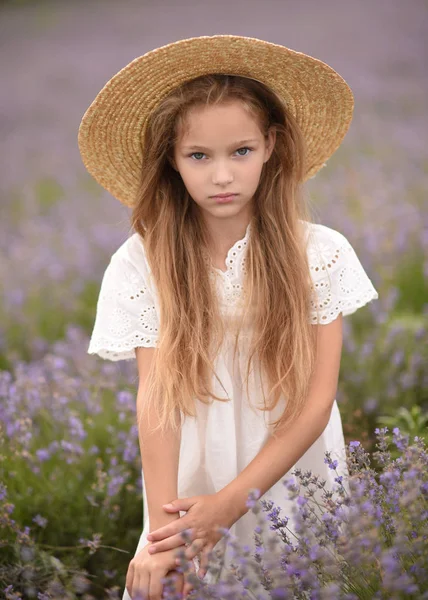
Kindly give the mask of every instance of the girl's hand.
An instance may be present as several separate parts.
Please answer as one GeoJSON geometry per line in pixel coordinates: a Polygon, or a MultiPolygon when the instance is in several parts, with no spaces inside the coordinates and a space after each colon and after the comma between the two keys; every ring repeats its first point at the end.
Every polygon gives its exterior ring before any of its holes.
{"type": "Polygon", "coordinates": [[[183,539],[180,533],[189,529],[191,543],[185,551],[186,558],[190,560],[200,553],[201,557],[198,575],[201,579],[206,573],[209,560],[209,554],[217,543],[223,536],[218,527],[229,529],[237,519],[233,512],[232,505],[225,496],[215,494],[195,496],[188,498],[178,499],[162,507],[169,513],[188,511],[186,515],[150,533],[147,537],[149,542],[154,542],[149,548],[150,554],[178,547],[183,544],[183,539]]]}
{"type": "MultiPolygon", "coordinates": [[[[163,597],[163,589],[164,585],[161,580],[168,575],[173,575],[174,579],[174,589],[175,593],[182,593],[184,599],[194,587],[188,582],[184,582],[184,574],[177,571],[176,558],[178,552],[174,549],[156,553],[154,556],[148,553],[149,544],[141,549],[131,561],[128,568],[125,587],[132,599],[133,600],[161,600],[163,597]]],[[[195,573],[195,567],[192,560],[189,565],[189,571],[195,573]]]]}

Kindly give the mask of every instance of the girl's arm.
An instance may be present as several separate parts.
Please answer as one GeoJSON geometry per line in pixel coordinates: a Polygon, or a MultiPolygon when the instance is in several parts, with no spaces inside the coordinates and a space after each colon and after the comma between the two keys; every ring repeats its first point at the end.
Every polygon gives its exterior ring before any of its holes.
{"type": "Polygon", "coordinates": [[[177,498],[177,486],[179,453],[181,436],[180,429],[175,434],[172,430],[163,435],[159,432],[148,434],[148,422],[152,427],[157,425],[154,415],[148,415],[144,407],[144,402],[148,381],[148,374],[157,349],[152,347],[148,348],[136,348],[136,354],[139,376],[139,383],[137,397],[137,421],[139,425],[139,441],[148,506],[143,508],[149,512],[150,532],[179,518],[179,513],[173,514],[166,513],[162,507],[163,504],[168,503],[177,498]]]}
{"type": "Polygon", "coordinates": [[[258,488],[262,495],[283,477],[320,436],[328,424],[337,389],[342,347],[342,313],[336,319],[327,325],[314,325],[317,329],[318,345],[315,372],[312,379],[306,405],[297,419],[285,428],[278,428],[276,437],[270,436],[261,450],[239,475],[221,490],[219,494],[234,513],[234,522],[249,511],[245,504],[250,488],[258,488]]]}

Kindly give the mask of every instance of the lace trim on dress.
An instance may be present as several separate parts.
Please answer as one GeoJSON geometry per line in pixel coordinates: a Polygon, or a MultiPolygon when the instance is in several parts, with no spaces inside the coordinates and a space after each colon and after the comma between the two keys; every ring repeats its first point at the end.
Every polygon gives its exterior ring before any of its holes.
{"type": "MultiPolygon", "coordinates": [[[[88,350],[89,354],[97,354],[103,358],[113,360],[130,359],[135,358],[135,347],[156,347],[158,343],[158,335],[159,331],[158,314],[155,301],[142,273],[125,257],[118,251],[113,256],[104,274],[97,306],[96,318],[93,332],[88,350]]],[[[145,260],[145,256],[142,254],[137,258],[145,260]]],[[[130,238],[129,243],[138,242],[130,238]]]]}
{"type": "Polygon", "coordinates": [[[353,248],[347,239],[339,232],[319,224],[313,224],[312,228],[316,238],[312,238],[308,248],[308,256],[312,280],[311,315],[311,324],[328,324],[337,318],[341,312],[344,316],[354,313],[358,308],[377,298],[378,294],[366,273],[353,248]]]}
{"type": "MultiPolygon", "coordinates": [[[[347,239],[339,232],[324,225],[308,223],[309,242],[308,247],[308,257],[312,281],[312,289],[310,323],[315,324],[328,324],[337,318],[341,312],[345,316],[351,314],[372,300],[378,298],[378,294],[364,270],[353,248],[347,239]]],[[[225,273],[219,269],[214,269],[221,276],[219,291],[223,308],[225,313],[233,312],[237,302],[242,298],[243,288],[241,283],[246,272],[246,251],[251,223],[247,229],[245,237],[234,244],[227,254],[227,264],[228,268],[225,273]]]]}
{"type": "Polygon", "coordinates": [[[243,238],[235,242],[229,250],[227,254],[226,261],[226,272],[211,265],[212,269],[220,274],[229,278],[233,276],[235,270],[235,266],[238,260],[242,254],[244,254],[247,246],[251,230],[251,221],[247,226],[245,234],[243,238]]]}
{"type": "Polygon", "coordinates": [[[242,298],[243,288],[241,282],[246,274],[246,251],[252,226],[251,221],[247,226],[246,232],[243,238],[234,243],[227,253],[226,262],[227,271],[223,271],[211,265],[212,272],[219,275],[219,285],[218,289],[220,297],[220,303],[224,306],[226,311],[235,305],[242,298]]]}
{"type": "MultiPolygon", "coordinates": [[[[158,302],[156,293],[150,284],[151,275],[141,240],[134,233],[113,256],[104,274],[97,306],[96,318],[88,352],[114,361],[135,358],[135,347],[156,347],[158,343],[159,326],[158,317],[158,302]]],[[[364,270],[354,250],[346,238],[337,231],[319,224],[308,224],[309,241],[307,250],[312,282],[312,295],[310,301],[310,323],[327,324],[336,319],[340,313],[349,315],[372,300],[378,298],[378,294],[364,270]]],[[[243,239],[237,241],[229,250],[226,261],[227,271],[222,271],[212,266],[210,276],[214,278],[219,295],[219,301],[225,316],[236,316],[237,306],[243,295],[243,277],[246,272],[246,252],[250,231],[250,223],[243,239]]]]}

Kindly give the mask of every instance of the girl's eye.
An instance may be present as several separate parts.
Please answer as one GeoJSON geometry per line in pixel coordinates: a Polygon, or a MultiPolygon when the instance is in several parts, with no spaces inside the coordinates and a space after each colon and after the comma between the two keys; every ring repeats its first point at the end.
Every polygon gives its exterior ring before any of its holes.
{"type": "MultiPolygon", "coordinates": [[[[194,153],[193,153],[189,156],[192,157],[193,157],[197,155],[204,156],[204,154],[200,152],[196,152],[194,153]]],[[[196,160],[198,160],[197,158],[196,160]]]]}
{"type": "MultiPolygon", "coordinates": [[[[244,147],[237,150],[237,152],[240,152],[242,150],[248,150],[249,152],[253,151],[250,149],[252,148],[244,147]]],[[[249,154],[240,154],[240,156],[246,156],[249,154]]]]}
{"type": "MultiPolygon", "coordinates": [[[[190,155],[191,158],[195,157],[196,162],[197,161],[200,161],[200,156],[201,158],[206,155],[205,154],[201,152],[195,152],[190,155]]],[[[247,150],[251,153],[252,149],[248,147],[242,147],[244,148],[240,148],[235,152],[239,152],[238,153],[243,150],[247,150]]],[[[239,154],[239,156],[248,156],[248,154],[239,154]]]]}

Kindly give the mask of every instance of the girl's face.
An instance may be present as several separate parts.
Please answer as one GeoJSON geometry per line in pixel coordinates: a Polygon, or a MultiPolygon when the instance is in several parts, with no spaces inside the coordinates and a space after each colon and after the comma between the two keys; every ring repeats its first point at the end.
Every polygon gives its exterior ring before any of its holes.
{"type": "Polygon", "coordinates": [[[179,131],[179,138],[174,150],[174,167],[180,174],[189,194],[198,205],[208,221],[233,219],[243,223],[248,222],[252,214],[252,199],[258,186],[263,165],[269,159],[275,143],[275,132],[271,129],[266,139],[256,121],[239,101],[229,101],[228,103],[215,106],[198,106],[190,110],[187,116],[185,130],[179,131]],[[228,193],[236,195],[229,201],[221,203],[214,196],[228,193]]]}

